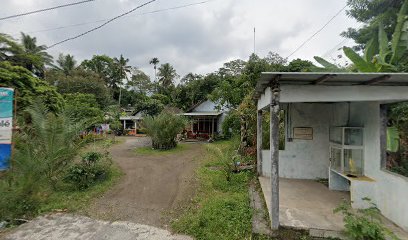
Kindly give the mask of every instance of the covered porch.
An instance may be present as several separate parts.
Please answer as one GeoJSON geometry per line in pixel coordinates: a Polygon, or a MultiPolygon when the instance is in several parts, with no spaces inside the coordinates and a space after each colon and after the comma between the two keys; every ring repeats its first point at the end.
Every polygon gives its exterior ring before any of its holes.
{"type": "Polygon", "coordinates": [[[257,101],[258,114],[257,133],[257,171],[270,216],[272,230],[284,226],[305,229],[315,229],[329,231],[339,231],[344,230],[342,216],[333,214],[333,210],[345,199],[352,202],[353,208],[364,208],[368,206],[362,199],[368,196],[378,207],[384,216],[388,218],[385,222],[396,234],[407,240],[408,218],[400,212],[408,212],[408,203],[404,201],[408,187],[408,179],[397,177],[384,170],[383,158],[386,146],[384,135],[386,124],[383,118],[382,104],[408,100],[408,74],[384,74],[336,73],[263,73],[257,85],[254,97],[257,101]],[[267,148],[263,148],[263,119],[267,115],[270,120],[269,131],[269,143],[267,148]],[[318,183],[316,179],[328,179],[328,186],[318,183]],[[285,142],[284,147],[280,148],[279,142],[285,142]],[[284,124],[284,130],[280,129],[284,124]]]}
{"type": "Polygon", "coordinates": [[[124,135],[133,136],[143,135],[142,134],[140,124],[142,120],[143,119],[139,116],[124,116],[120,117],[120,119],[121,122],[123,127],[123,131],[124,135]]]}
{"type": "Polygon", "coordinates": [[[191,120],[189,126],[186,130],[188,139],[208,139],[215,135],[219,130],[219,116],[223,113],[217,112],[190,112],[182,114],[187,117],[191,120]]]}

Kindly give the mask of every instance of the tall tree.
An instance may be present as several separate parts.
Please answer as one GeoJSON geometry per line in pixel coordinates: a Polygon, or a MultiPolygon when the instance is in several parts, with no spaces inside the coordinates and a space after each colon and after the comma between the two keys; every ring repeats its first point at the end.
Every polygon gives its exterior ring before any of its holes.
{"type": "MultiPolygon", "coordinates": [[[[343,48],[345,55],[353,62],[355,69],[360,72],[397,72],[402,71],[407,68],[408,50],[408,0],[405,0],[404,4],[402,5],[397,17],[397,21],[391,41],[388,38],[386,32],[381,21],[378,25],[377,34],[366,43],[364,54],[362,57],[359,53],[348,47],[343,48]]],[[[316,58],[324,67],[335,67],[334,65],[320,58],[316,58]]]]}
{"type": "Polygon", "coordinates": [[[122,53],[119,58],[116,58],[116,57],[113,59],[115,64],[117,68],[118,74],[117,72],[117,77],[119,77],[119,84],[121,85],[123,82],[123,80],[127,80],[128,79],[128,75],[127,74],[131,72],[132,67],[128,65],[129,59],[123,57],[122,53]]]}
{"type": "Polygon", "coordinates": [[[348,0],[347,4],[349,8],[347,11],[348,16],[363,24],[361,28],[350,28],[346,31],[341,35],[352,39],[359,45],[355,47],[355,50],[359,50],[364,49],[365,45],[370,39],[374,38],[377,33],[378,26],[381,22],[384,26],[384,30],[389,40],[390,39],[395,28],[397,23],[397,17],[399,10],[403,4],[404,0],[348,0]]]}
{"type": "Polygon", "coordinates": [[[91,71],[98,74],[105,82],[108,87],[112,88],[116,86],[118,77],[116,76],[117,72],[118,72],[113,59],[110,57],[106,55],[95,55],[89,60],[85,60],[81,63],[81,67],[85,69],[86,70],[91,71]]]}
{"type": "Polygon", "coordinates": [[[74,56],[69,54],[65,55],[61,53],[60,53],[58,58],[56,61],[58,65],[57,68],[58,69],[62,71],[67,75],[69,75],[76,67],[76,59],[75,61],[74,56]]]}
{"type": "Polygon", "coordinates": [[[166,89],[172,86],[174,86],[174,80],[179,77],[179,76],[173,66],[168,63],[165,63],[160,66],[158,70],[159,82],[159,83],[161,87],[166,89]]]}
{"type": "Polygon", "coordinates": [[[115,66],[117,70],[117,74],[115,74],[115,77],[118,77],[116,85],[119,89],[119,105],[121,105],[122,87],[124,86],[122,86],[125,80],[128,80],[128,76],[127,74],[131,72],[131,66],[128,66],[129,59],[125,59],[121,54],[119,58],[116,58],[115,56],[114,60],[115,66]]]}
{"type": "Polygon", "coordinates": [[[46,46],[42,45],[37,47],[37,41],[35,37],[33,38],[28,35],[22,34],[22,38],[21,43],[18,42],[11,37],[5,34],[0,34],[0,61],[7,61],[14,65],[21,66],[29,70],[37,76],[42,77],[44,72],[45,65],[52,65],[52,58],[46,51],[46,46]]]}
{"type": "Polygon", "coordinates": [[[58,92],[62,94],[69,94],[82,93],[87,95],[91,94],[94,95],[99,105],[103,108],[107,107],[111,103],[112,99],[109,90],[104,81],[99,75],[91,71],[87,71],[81,68],[77,68],[70,72],[70,75],[67,75],[61,71],[57,70],[51,70],[47,71],[45,79],[48,82],[52,85],[56,87],[58,92]]]}
{"type": "Polygon", "coordinates": [[[156,57],[155,57],[151,59],[149,63],[149,64],[153,64],[155,73],[155,77],[154,81],[157,81],[157,66],[159,63],[160,62],[158,58],[156,57]]]}
{"type": "Polygon", "coordinates": [[[31,37],[31,36],[27,34],[21,33],[21,44],[23,47],[24,52],[28,57],[28,58],[32,60],[25,63],[25,68],[26,68],[31,71],[35,74],[39,76],[43,76],[44,72],[45,65],[52,65],[53,60],[52,56],[47,53],[46,51],[47,47],[44,45],[37,45],[37,41],[36,37],[31,37]]]}
{"type": "MultiPolygon", "coordinates": [[[[51,111],[56,112],[61,111],[63,104],[63,100],[61,95],[56,91],[55,87],[51,86],[45,81],[34,76],[32,72],[23,67],[10,64],[10,62],[6,61],[0,61],[0,85],[2,86],[14,88],[18,90],[17,100],[18,104],[17,106],[19,110],[23,109],[33,104],[35,98],[40,98],[47,106],[51,111]]],[[[20,113],[22,111],[17,111],[20,113]]]]}
{"type": "Polygon", "coordinates": [[[131,78],[127,83],[127,87],[139,93],[147,94],[152,93],[153,89],[153,85],[154,85],[151,81],[149,76],[142,71],[137,69],[132,70],[132,74],[131,78]]]}

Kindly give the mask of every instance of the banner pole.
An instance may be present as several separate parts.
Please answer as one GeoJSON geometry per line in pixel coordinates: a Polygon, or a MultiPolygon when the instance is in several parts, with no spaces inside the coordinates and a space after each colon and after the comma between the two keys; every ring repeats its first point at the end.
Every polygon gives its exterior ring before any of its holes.
{"type": "Polygon", "coordinates": [[[12,137],[12,141],[10,163],[10,170],[12,173],[13,169],[13,164],[15,148],[15,133],[17,130],[17,100],[18,90],[16,89],[14,89],[14,98],[13,120],[12,137]]]}

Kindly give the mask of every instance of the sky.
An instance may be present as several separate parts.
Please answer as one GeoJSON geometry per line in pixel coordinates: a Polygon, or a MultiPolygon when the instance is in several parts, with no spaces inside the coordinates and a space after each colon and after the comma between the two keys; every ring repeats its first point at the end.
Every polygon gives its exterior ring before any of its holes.
{"type": "MultiPolygon", "coordinates": [[[[180,77],[190,72],[204,74],[218,70],[227,61],[238,59],[246,60],[254,50],[254,28],[256,28],[255,53],[262,57],[271,51],[287,57],[301,44],[320,28],[346,5],[346,0],[213,0],[204,3],[181,8],[150,13],[156,11],[201,2],[205,0],[158,0],[92,33],[49,49],[49,53],[55,57],[60,53],[73,54],[78,62],[98,54],[106,54],[113,57],[121,54],[130,59],[130,65],[136,67],[154,77],[153,66],[148,63],[151,58],[156,57],[163,63],[168,62],[174,66],[180,77]]],[[[18,39],[21,31],[37,37],[38,43],[50,46],[55,43],[86,31],[104,22],[92,23],[96,21],[112,18],[149,0],[98,0],[79,5],[7,20],[0,20],[0,32],[8,34],[18,39]],[[81,24],[74,27],[64,27],[81,24]],[[60,27],[66,28],[54,30],[60,27]]],[[[313,56],[323,56],[327,59],[334,59],[339,53],[336,49],[344,45],[353,45],[352,41],[341,38],[340,33],[350,27],[359,26],[354,20],[347,17],[344,10],[320,33],[288,59],[301,58],[313,61],[313,56]]],[[[26,12],[79,1],[80,0],[1,0],[0,17],[26,12]]]]}

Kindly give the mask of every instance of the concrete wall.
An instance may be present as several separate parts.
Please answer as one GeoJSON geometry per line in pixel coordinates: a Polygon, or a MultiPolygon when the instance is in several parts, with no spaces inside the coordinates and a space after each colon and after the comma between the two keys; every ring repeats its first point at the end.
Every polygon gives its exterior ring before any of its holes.
{"type": "MultiPolygon", "coordinates": [[[[279,171],[280,177],[304,179],[328,178],[329,156],[329,126],[360,126],[364,127],[364,142],[365,146],[364,159],[364,175],[374,180],[373,182],[361,181],[352,181],[350,187],[351,199],[355,208],[360,208],[367,207],[362,198],[367,197],[371,198],[381,211],[383,215],[404,229],[408,231],[408,178],[383,170],[381,164],[380,139],[380,102],[357,102],[355,103],[345,103],[327,104],[317,103],[313,104],[303,103],[298,103],[292,104],[292,124],[286,127],[312,127],[314,131],[314,140],[294,140],[291,142],[286,141],[285,150],[280,150],[279,171]]],[[[269,150],[262,150],[262,175],[270,176],[270,159],[269,150]]]]}
{"type": "MultiPolygon", "coordinates": [[[[287,139],[292,137],[286,135],[285,150],[280,150],[280,165],[279,173],[281,177],[301,179],[305,179],[328,178],[329,156],[329,127],[343,125],[347,123],[348,103],[295,103],[287,108],[287,115],[291,115],[292,122],[287,122],[286,128],[290,128],[291,130],[295,127],[309,127],[313,128],[313,140],[306,140],[294,139],[290,143],[287,139]]],[[[270,176],[270,161],[269,150],[264,150],[262,156],[263,160],[262,175],[270,176]]]]}
{"type": "Polygon", "coordinates": [[[408,178],[383,170],[381,165],[380,134],[380,102],[369,102],[365,103],[352,103],[351,114],[352,123],[359,124],[364,126],[364,131],[365,153],[364,174],[376,182],[360,182],[352,183],[351,188],[351,195],[354,202],[353,207],[364,207],[364,203],[360,198],[367,197],[371,198],[385,216],[398,225],[408,231],[408,178]]]}

